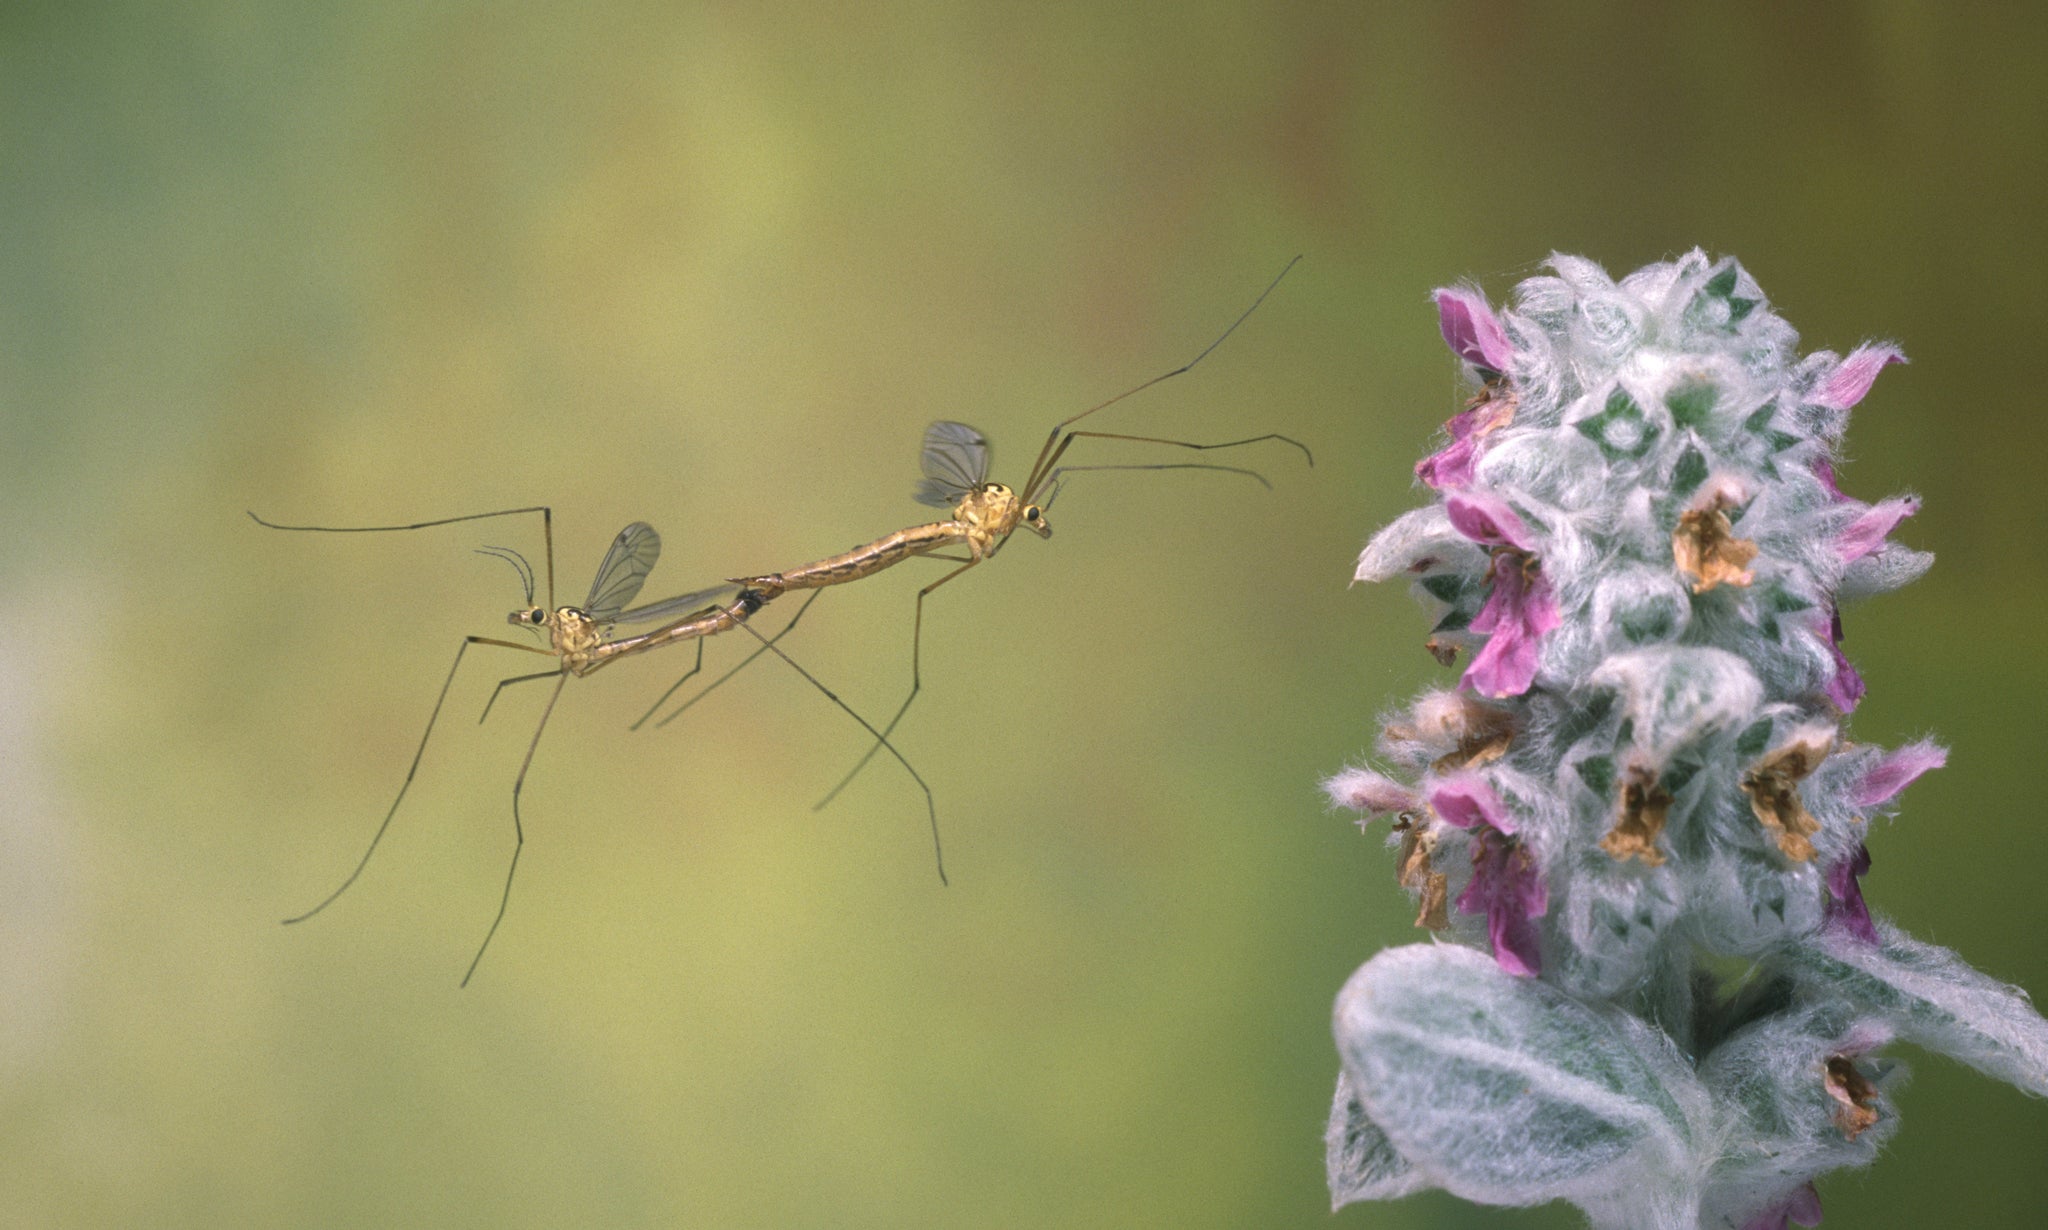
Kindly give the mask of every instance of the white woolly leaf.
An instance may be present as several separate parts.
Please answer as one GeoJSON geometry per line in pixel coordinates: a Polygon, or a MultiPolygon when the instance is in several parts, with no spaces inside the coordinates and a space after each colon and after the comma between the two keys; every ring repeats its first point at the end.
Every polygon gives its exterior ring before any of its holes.
{"type": "Polygon", "coordinates": [[[1553,901],[1552,914],[1568,942],[1555,973],[1562,986],[1583,997],[1612,997],[1641,982],[1657,957],[1665,932],[1679,916],[1680,902],[1673,894],[1681,889],[1670,872],[1645,868],[1638,864],[1621,865],[1596,848],[1585,859],[1598,871],[1572,877],[1561,906],[1553,901]]]}
{"type": "MultiPolygon", "coordinates": [[[[1360,557],[1354,581],[1376,582],[1410,571],[1417,564],[1435,560],[1464,571],[1483,571],[1487,554],[1452,527],[1443,504],[1432,504],[1406,513],[1374,535],[1360,557]]],[[[1416,571],[1434,571],[1430,565],[1416,571]]]]}
{"type": "Polygon", "coordinates": [[[1566,512],[1585,508],[1613,492],[1602,481],[1604,477],[1599,450],[1576,430],[1565,429],[1548,431],[1510,431],[1482,454],[1476,467],[1483,484],[1495,490],[1513,491],[1523,503],[1538,501],[1566,512]]]}
{"type": "Polygon", "coordinates": [[[1348,1073],[1340,1068],[1326,1138],[1326,1169],[1333,1211],[1353,1202],[1394,1199],[1427,1188],[1430,1184],[1393,1147],[1382,1130],[1372,1122],[1353,1090],[1348,1073]]]}
{"type": "Polygon", "coordinates": [[[1809,986],[1844,997],[1889,1024],[1903,1039],[1958,1060],[2036,1096],[2048,1096],[2048,1024],[2033,1007],[2026,991],[1983,975],[1945,948],[1917,941],[1885,922],[1877,923],[1882,945],[1875,949],[1847,935],[1831,932],[1786,953],[1809,986]]]}
{"type": "Polygon", "coordinates": [[[1612,655],[1590,675],[1590,684],[1620,692],[1626,714],[1633,720],[1635,745],[1660,764],[1678,749],[1724,731],[1746,718],[1762,702],[1762,686],[1750,668],[1738,655],[1721,649],[1664,645],[1612,655]]]}
{"type": "MultiPolygon", "coordinates": [[[[1815,932],[1822,924],[1822,873],[1813,862],[1792,863],[1773,852],[1758,848],[1723,848],[1691,871],[1690,921],[1701,942],[1715,952],[1748,957],[1773,949],[1790,938],[1815,932]]],[[[1742,803],[1737,823],[1755,824],[1742,803]]]]}
{"type": "Polygon", "coordinates": [[[1673,569],[1621,564],[1604,574],[1593,586],[1592,622],[1609,649],[1627,651],[1636,647],[1679,640],[1691,620],[1691,604],[1686,589],[1673,569]]]}
{"type": "Polygon", "coordinates": [[[1726,1118],[1726,1144],[1713,1169],[1705,1201],[1708,1225],[1716,1215],[1738,1226],[1823,1172],[1841,1167],[1867,1165],[1899,1126],[1897,1116],[1885,1092],[1897,1086],[1905,1074],[1901,1065],[1867,1060],[1858,1066],[1875,1075],[1877,1120],[1851,1139],[1835,1120],[1840,1105],[1826,1093],[1826,1062],[1837,1055],[1851,1055],[1884,1039],[1857,1026],[1849,1005],[1833,1001],[1762,1019],[1734,1033],[1704,1059],[1698,1071],[1726,1118]]]}
{"type": "Polygon", "coordinates": [[[1838,596],[1845,600],[1854,600],[1890,592],[1913,582],[1926,573],[1934,561],[1934,555],[1895,544],[1887,544],[1876,551],[1857,560],[1848,567],[1841,577],[1838,596]]]}
{"type": "Polygon", "coordinates": [[[1583,1004],[1542,981],[1509,976],[1483,953],[1452,945],[1417,945],[1380,952],[1353,976],[1338,998],[1334,1019],[1338,1048],[1363,1112],[1426,1180],[1470,1200],[1499,1205],[1529,1205],[1560,1198],[1579,1204],[1600,1226],[1692,1226],[1701,1168],[1695,1140],[1703,1095],[1684,1060],[1664,1036],[1624,1012],[1583,1004]]]}

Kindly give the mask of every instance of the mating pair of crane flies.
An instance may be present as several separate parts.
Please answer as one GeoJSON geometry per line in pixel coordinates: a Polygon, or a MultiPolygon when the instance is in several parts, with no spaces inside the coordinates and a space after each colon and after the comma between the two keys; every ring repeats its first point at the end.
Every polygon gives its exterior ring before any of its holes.
{"type": "MultiPolygon", "coordinates": [[[[541,514],[546,551],[548,604],[534,605],[534,577],[523,557],[508,548],[488,547],[479,551],[510,562],[525,583],[525,605],[506,616],[509,624],[546,631],[548,646],[474,635],[462,639],[401,787],[356,866],[336,889],[309,910],[282,921],[290,925],[318,915],[358,879],[386,833],[413,780],[465,654],[475,644],[552,656],[559,662],[550,670],[505,678],[497,684],[478,721],[484,719],[506,686],[552,678],[556,680],[524,755],[511,792],[516,842],[496,913],[461,982],[467,986],[504,917],[524,840],[520,799],[533,756],[567,679],[586,676],[626,656],[739,628],[754,632],[746,623],[767,601],[759,591],[728,583],[629,608],[660,555],[660,537],[646,522],[631,523],[618,534],[603,560],[583,607],[554,606],[552,509],[536,506],[388,526],[338,527],[278,524],[249,514],[257,523],[274,529],[317,532],[397,532],[531,513],[541,514]],[[657,628],[633,636],[609,639],[617,625],[659,624],[657,628]]],[[[775,645],[776,638],[762,637],[763,651],[773,651],[879,739],[886,737],[775,645]]],[[[890,750],[924,793],[935,842],[938,833],[935,801],[920,774],[891,745],[890,750]]]]}
{"type": "Polygon", "coordinates": [[[990,445],[974,427],[951,421],[934,422],[926,431],[920,459],[925,478],[914,494],[919,502],[952,510],[951,519],[918,525],[795,569],[741,578],[636,607],[631,606],[660,555],[660,538],[650,525],[636,521],[618,533],[599,568],[583,606],[555,606],[551,508],[533,506],[386,526],[285,525],[248,514],[260,525],[281,530],[338,533],[399,532],[538,512],[542,520],[548,602],[536,605],[534,570],[521,554],[506,547],[485,547],[479,552],[505,560],[521,575],[525,604],[507,616],[508,623],[546,633],[547,646],[474,635],[462,639],[399,791],[356,866],[336,889],[312,908],[283,922],[298,923],[322,912],[356,882],[384,837],[415,776],[465,653],[476,644],[552,656],[558,660],[550,669],[500,680],[483,710],[482,721],[506,686],[555,679],[511,790],[515,845],[495,915],[461,982],[466,987],[504,918],[524,839],[519,799],[542,735],[568,678],[586,676],[623,657],[693,640],[698,660],[632,727],[638,729],[702,668],[704,638],[738,628],[761,642],[751,655],[656,722],[666,724],[764,653],[773,652],[863,727],[876,742],[816,806],[826,806],[880,751],[888,751],[924,793],[940,879],[946,881],[935,803],[930,787],[889,739],[921,688],[922,603],[934,590],[996,555],[1019,527],[1049,539],[1052,529],[1045,515],[1072,472],[1116,470],[1202,469],[1264,477],[1249,469],[1205,463],[1061,466],[1072,441],[1084,437],[1213,451],[1278,440],[1313,458],[1305,444],[1278,433],[1208,444],[1148,436],[1071,430],[1072,424],[1194,367],[1232,335],[1298,262],[1297,255],[1228,328],[1190,361],[1055,424],[1020,489],[987,481],[990,445]],[[824,588],[865,578],[912,557],[936,558],[959,565],[917,592],[914,614],[911,689],[885,727],[878,729],[777,646],[824,588]],[[770,601],[799,589],[813,591],[782,631],[766,637],[747,622],[770,601]],[[613,639],[617,627],[656,624],[650,631],[613,639]],[[964,546],[965,557],[940,552],[964,546]]]}

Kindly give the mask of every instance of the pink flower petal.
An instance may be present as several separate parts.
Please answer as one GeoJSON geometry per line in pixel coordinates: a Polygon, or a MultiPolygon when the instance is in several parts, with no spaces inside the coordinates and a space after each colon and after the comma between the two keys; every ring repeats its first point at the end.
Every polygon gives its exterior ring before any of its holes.
{"type": "Polygon", "coordinates": [[[1810,1181],[1795,1191],[1787,1203],[1788,1218],[1796,1225],[1809,1228],[1821,1225],[1823,1218],[1822,1204],[1816,1188],[1810,1181]]]}
{"type": "Polygon", "coordinates": [[[1547,912],[1547,887],[1526,848],[1489,828],[1477,829],[1472,846],[1473,876],[1456,904],[1462,913],[1485,914],[1496,962],[1503,970],[1517,976],[1536,976],[1540,970],[1540,935],[1532,920],[1547,912]]]}
{"type": "Polygon", "coordinates": [[[1853,711],[1867,691],[1867,685],[1853,665],[1837,647],[1834,653],[1837,668],[1824,690],[1826,696],[1837,709],[1846,714],[1853,711]]]}
{"type": "Polygon", "coordinates": [[[1788,1230],[1789,1224],[1787,1207],[1781,1204],[1772,1206],[1762,1211],[1743,1224],[1742,1230],[1788,1230]]]}
{"type": "Polygon", "coordinates": [[[1469,436],[1457,439],[1444,449],[1418,462],[1414,471],[1418,479],[1435,490],[1468,486],[1473,480],[1477,448],[1476,440],[1469,436]]]}
{"type": "Polygon", "coordinates": [[[1813,471],[1833,498],[1840,500],[1846,498],[1839,487],[1832,460],[1826,457],[1819,457],[1812,464],[1813,471]]]}
{"type": "Polygon", "coordinates": [[[1845,411],[1859,403],[1868,392],[1880,371],[1890,363],[1907,361],[1901,350],[1888,345],[1877,344],[1860,347],[1839,365],[1820,385],[1811,399],[1813,403],[1832,410],[1845,411]]]}
{"type": "Polygon", "coordinates": [[[1384,775],[1362,768],[1350,768],[1325,781],[1324,789],[1333,804],[1355,810],[1368,816],[1419,810],[1421,802],[1419,795],[1409,787],[1384,775]]]}
{"type": "Polygon", "coordinates": [[[1929,741],[1923,740],[1897,749],[1883,756],[1848,792],[1853,807],[1865,810],[1877,807],[1890,801],[1921,775],[1946,765],[1947,750],[1929,741]]]}
{"type": "Polygon", "coordinates": [[[1446,342],[1458,357],[1485,372],[1497,373],[1505,372],[1512,355],[1512,348],[1501,325],[1481,294],[1465,288],[1442,288],[1433,292],[1440,319],[1440,330],[1446,342]]]}
{"type": "Polygon", "coordinates": [[[1537,977],[1540,973],[1540,948],[1538,930],[1530,919],[1516,916],[1510,911],[1490,911],[1489,916],[1489,934],[1497,964],[1506,972],[1519,977],[1537,977]]]}
{"type": "Polygon", "coordinates": [[[1467,773],[1450,777],[1436,784],[1429,794],[1429,805],[1443,821],[1461,829],[1488,828],[1510,835],[1516,831],[1516,822],[1492,787],[1480,777],[1467,773]]]}
{"type": "Polygon", "coordinates": [[[1474,436],[1481,421],[1485,418],[1492,408],[1489,402],[1479,401],[1460,411],[1445,423],[1445,428],[1454,441],[1462,441],[1474,436]]]}
{"type": "Polygon", "coordinates": [[[1865,943],[1876,946],[1881,943],[1860,888],[1860,878],[1870,870],[1871,862],[1867,847],[1859,844],[1857,852],[1830,867],[1825,877],[1829,896],[1823,902],[1824,924],[1844,931],[1865,943]]]}
{"type": "Polygon", "coordinates": [[[1835,670],[1823,689],[1824,693],[1837,709],[1846,714],[1854,710],[1866,691],[1866,685],[1840,646],[1842,636],[1840,615],[1836,611],[1819,632],[1827,638],[1834,661],[1835,670]]]}
{"type": "Polygon", "coordinates": [[[1742,1230],[1787,1230],[1788,1224],[1814,1228],[1822,1223],[1822,1209],[1819,1197],[1814,1185],[1810,1182],[1801,1186],[1783,1200],[1762,1211],[1745,1223],[1742,1230]]]}
{"type": "Polygon", "coordinates": [[[1446,511],[1453,528],[1472,541],[1486,546],[1510,546],[1526,551],[1534,550],[1536,540],[1522,520],[1504,500],[1494,496],[1475,493],[1459,493],[1446,498],[1446,511]]]}
{"type": "Polygon", "coordinates": [[[1529,579],[1515,558],[1505,558],[1496,565],[1492,593],[1469,627],[1473,632],[1491,634],[1489,640],[1474,656],[1461,680],[1461,685],[1488,697],[1501,698],[1524,694],[1533,683],[1540,663],[1540,638],[1560,625],[1561,617],[1547,579],[1540,573],[1529,579]]]}
{"type": "Polygon", "coordinates": [[[1912,497],[1898,497],[1884,500],[1870,507],[1850,524],[1837,539],[1836,546],[1845,564],[1862,558],[1878,548],[1898,523],[1918,511],[1919,501],[1912,497]]]}

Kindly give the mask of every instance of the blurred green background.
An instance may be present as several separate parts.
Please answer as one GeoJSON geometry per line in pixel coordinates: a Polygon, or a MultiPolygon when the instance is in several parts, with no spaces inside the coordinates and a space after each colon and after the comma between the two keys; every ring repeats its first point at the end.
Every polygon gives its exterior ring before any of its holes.
{"type": "MultiPolygon", "coordinates": [[[[1416,501],[1409,468],[1462,395],[1426,292],[1473,276],[1497,299],[1555,249],[1623,271],[1696,245],[1741,256],[1812,349],[1893,337],[1913,355],[1858,410],[1844,486],[1865,499],[1913,487],[1927,503],[1901,536],[1941,558],[1922,584],[1849,614],[1849,649],[1871,684],[1857,739],[1943,738],[1954,757],[1874,839],[1876,907],[1995,974],[2048,992],[2036,736],[2044,724],[2041,348],[2048,24],[2017,6],[1580,6],[1548,18],[1508,5],[898,6],[15,4],[0,15],[0,563],[12,628],[0,649],[0,1206],[9,1225],[1575,1226],[1571,1210],[1479,1211],[1439,1195],[1327,1214],[1320,1139],[1335,1067],[1327,1007],[1346,975],[1377,948],[1416,939],[1386,851],[1323,808],[1316,782],[1367,749],[1376,713],[1440,674],[1406,594],[1345,586],[1365,536],[1416,501]],[[525,688],[476,726],[491,679],[534,664],[473,659],[389,839],[354,890],[306,926],[278,927],[339,883],[390,801],[459,637],[501,634],[518,585],[478,544],[539,548],[528,522],[354,537],[275,534],[243,517],[368,524],[543,502],[555,507],[561,600],[576,601],[617,527],[644,517],[668,543],[648,596],[807,560],[925,517],[908,498],[925,423],[964,417],[996,441],[996,478],[1017,478],[1052,422],[1193,356],[1296,251],[1306,258],[1261,311],[1196,371],[1100,416],[1101,428],[1211,440],[1281,430],[1315,446],[1312,472],[1282,449],[1245,454],[1275,485],[1190,473],[1082,476],[1059,502],[1053,541],[1027,539],[931,600],[924,693],[898,738],[938,794],[954,884],[938,886],[914,788],[883,762],[823,814],[808,809],[863,747],[860,732],[790,672],[766,661],[658,735],[624,728],[687,662],[643,657],[566,690],[524,795],[529,840],[509,918],[471,988],[455,985],[494,908],[511,842],[508,789],[543,695],[525,688]]],[[[2048,1193],[2048,1109],[1945,1061],[1914,1054],[1904,1133],[1875,1169],[1826,1181],[1829,1226],[2036,1225],[2048,1193]]],[[[788,647],[868,715],[884,716],[906,684],[912,594],[939,566],[914,563],[821,600],[788,647]]]]}

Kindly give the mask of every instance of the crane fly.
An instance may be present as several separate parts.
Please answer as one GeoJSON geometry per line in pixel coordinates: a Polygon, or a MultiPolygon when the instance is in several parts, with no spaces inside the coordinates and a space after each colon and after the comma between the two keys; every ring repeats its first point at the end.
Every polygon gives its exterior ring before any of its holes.
{"type": "MultiPolygon", "coordinates": [[[[1256,471],[1207,463],[1066,466],[1061,463],[1075,439],[1087,438],[1165,445],[1194,450],[1220,450],[1275,440],[1300,449],[1313,467],[1313,456],[1305,444],[1277,432],[1219,443],[1200,443],[1156,437],[1071,429],[1073,424],[1151,387],[1191,370],[1227,339],[1258,308],[1299,260],[1297,255],[1228,328],[1190,361],[1055,424],[1020,488],[988,481],[990,446],[983,434],[965,423],[943,420],[930,423],[923,438],[920,462],[924,477],[913,492],[917,502],[952,510],[950,519],[909,527],[841,553],[787,571],[734,579],[736,583],[768,600],[791,590],[823,588],[859,580],[913,557],[937,558],[960,565],[918,591],[914,613],[912,682],[909,693],[863,757],[816,806],[823,807],[836,797],[883,747],[920,691],[922,601],[938,588],[996,555],[1020,527],[1046,539],[1053,533],[1046,512],[1071,472],[1111,470],[1201,469],[1248,475],[1271,487],[1256,471]],[[964,546],[965,556],[938,553],[964,546]]],[[[652,717],[682,683],[679,679],[639,721],[652,717]]],[[[663,726],[696,701],[695,696],[655,723],[663,726]]]]}
{"type": "MultiPolygon", "coordinates": [[[[660,535],[646,522],[631,523],[617,534],[597,571],[587,599],[580,607],[555,605],[551,508],[534,506],[398,525],[350,527],[278,524],[248,513],[259,525],[279,530],[342,533],[395,532],[539,512],[543,523],[547,604],[536,604],[534,571],[522,555],[506,547],[484,547],[477,552],[507,561],[521,577],[525,593],[523,605],[506,616],[508,624],[544,634],[546,645],[474,635],[464,637],[442,686],[399,791],[356,866],[335,890],[306,912],[282,920],[287,925],[304,921],[322,912],[356,882],[383,838],[413,781],[463,657],[475,645],[553,656],[558,662],[548,670],[503,679],[495,686],[478,722],[487,717],[499,694],[510,685],[549,679],[556,681],[527,747],[511,791],[515,844],[497,911],[461,982],[467,986],[505,915],[523,843],[520,798],[535,752],[563,687],[571,677],[585,677],[622,658],[673,644],[696,641],[699,657],[690,674],[702,668],[702,639],[740,627],[764,642],[762,652],[772,650],[878,739],[887,738],[779,649],[774,638],[763,637],[746,622],[776,595],[732,582],[632,607],[660,554],[660,535]],[[622,625],[658,625],[648,631],[614,639],[614,630],[622,625]]],[[[931,792],[917,772],[891,745],[889,749],[925,794],[937,852],[937,819],[931,792]]]]}

